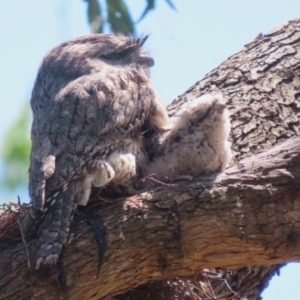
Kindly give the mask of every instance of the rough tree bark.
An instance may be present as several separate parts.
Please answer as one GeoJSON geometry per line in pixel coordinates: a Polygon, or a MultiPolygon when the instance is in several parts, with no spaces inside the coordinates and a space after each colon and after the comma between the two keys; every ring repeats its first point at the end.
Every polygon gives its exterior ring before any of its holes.
{"type": "MultiPolygon", "coordinates": [[[[175,187],[158,187],[146,193],[125,199],[114,199],[110,205],[86,208],[102,216],[107,228],[107,247],[100,273],[97,278],[97,247],[90,227],[78,219],[72,226],[70,243],[65,247],[63,262],[58,271],[60,282],[67,282],[67,290],[62,290],[58,282],[56,269],[52,267],[37,271],[28,270],[25,250],[21,241],[3,244],[0,262],[0,299],[56,299],[60,296],[72,299],[98,299],[125,292],[147,282],[195,274],[204,268],[238,268],[226,271],[229,284],[241,296],[256,299],[271,275],[280,264],[300,258],[299,244],[300,240],[300,138],[289,139],[275,147],[271,147],[293,136],[298,135],[300,106],[299,102],[300,38],[300,18],[257,38],[240,52],[231,57],[193,86],[183,95],[173,102],[168,108],[170,116],[185,102],[206,93],[219,91],[223,93],[230,111],[232,124],[232,144],[236,163],[222,174],[198,179],[192,183],[179,184],[175,187]],[[257,154],[252,154],[263,149],[270,149],[257,154]]],[[[31,257],[35,255],[34,237],[27,240],[31,257]]],[[[123,297],[130,298],[130,293],[123,297]]]]}

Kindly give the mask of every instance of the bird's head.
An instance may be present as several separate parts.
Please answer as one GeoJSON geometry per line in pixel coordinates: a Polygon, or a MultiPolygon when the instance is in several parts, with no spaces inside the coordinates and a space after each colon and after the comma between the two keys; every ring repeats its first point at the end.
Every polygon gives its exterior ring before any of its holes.
{"type": "Polygon", "coordinates": [[[129,66],[147,69],[154,65],[154,61],[146,51],[142,51],[141,49],[148,37],[148,36],[136,39],[123,36],[102,34],[93,34],[74,39],[61,44],[49,52],[45,57],[40,68],[40,71],[45,70],[51,71],[59,75],[74,77],[80,76],[95,72],[99,72],[106,65],[119,67],[129,66]]]}

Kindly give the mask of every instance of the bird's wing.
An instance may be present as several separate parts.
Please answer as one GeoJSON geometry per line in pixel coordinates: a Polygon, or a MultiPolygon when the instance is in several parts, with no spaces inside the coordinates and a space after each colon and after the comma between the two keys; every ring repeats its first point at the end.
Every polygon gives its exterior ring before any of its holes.
{"type": "Polygon", "coordinates": [[[32,129],[32,143],[31,162],[29,172],[29,189],[32,202],[38,208],[43,208],[45,198],[49,192],[62,186],[72,180],[81,177],[93,168],[96,159],[104,159],[111,150],[121,146],[123,140],[136,128],[140,128],[147,117],[153,96],[144,86],[142,91],[132,73],[114,73],[105,76],[101,73],[83,76],[69,83],[52,99],[45,104],[41,112],[35,112],[32,129]]]}

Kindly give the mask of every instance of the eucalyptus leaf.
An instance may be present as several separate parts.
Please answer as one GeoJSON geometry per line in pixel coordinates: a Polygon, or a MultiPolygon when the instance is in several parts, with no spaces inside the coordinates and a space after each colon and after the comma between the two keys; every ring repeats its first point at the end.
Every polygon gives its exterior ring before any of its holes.
{"type": "Polygon", "coordinates": [[[165,0],[170,7],[175,11],[177,11],[177,10],[174,4],[171,0],[165,0]]]}
{"type": "Polygon", "coordinates": [[[93,33],[102,33],[103,31],[103,25],[102,12],[100,4],[97,0],[84,0],[89,3],[88,4],[87,12],[88,16],[88,20],[91,27],[93,33]]]}
{"type": "Polygon", "coordinates": [[[141,21],[148,13],[150,10],[154,9],[156,4],[156,0],[147,0],[147,5],[145,9],[140,17],[137,22],[137,23],[141,21]]]}
{"type": "Polygon", "coordinates": [[[134,35],[135,31],[134,25],[128,9],[124,1],[120,0],[106,0],[107,4],[108,16],[108,23],[110,24],[111,30],[113,33],[117,34],[130,35],[134,35]]]}

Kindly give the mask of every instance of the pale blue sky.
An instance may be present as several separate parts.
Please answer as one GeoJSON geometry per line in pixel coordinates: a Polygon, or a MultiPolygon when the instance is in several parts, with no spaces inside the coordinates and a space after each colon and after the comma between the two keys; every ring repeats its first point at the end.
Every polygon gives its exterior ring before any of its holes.
{"type": "MultiPolygon", "coordinates": [[[[211,0],[207,1],[193,0],[173,0],[177,8],[177,12],[172,11],[163,0],[157,0],[158,4],[156,10],[148,15],[137,27],[140,34],[151,33],[150,39],[146,46],[154,58],[156,63],[152,71],[152,76],[156,87],[166,104],[170,103],[176,97],[231,55],[241,50],[243,46],[253,40],[258,33],[266,33],[274,27],[300,16],[300,1],[294,0],[253,0],[249,1],[233,0],[211,0]]],[[[30,94],[37,69],[44,55],[52,48],[65,40],[89,33],[89,28],[86,17],[86,3],[82,0],[0,0],[0,66],[1,70],[0,93],[1,104],[0,115],[0,146],[3,140],[3,135],[16,118],[20,107],[30,98],[30,94]]],[[[264,300],[300,299],[299,292],[297,288],[300,272],[300,266],[293,264],[282,270],[280,278],[277,275],[263,295],[264,300]]],[[[137,0],[127,0],[134,20],[138,19],[145,6],[145,1],[137,0]]],[[[4,197],[4,193],[0,191],[0,199],[4,197]]]]}

